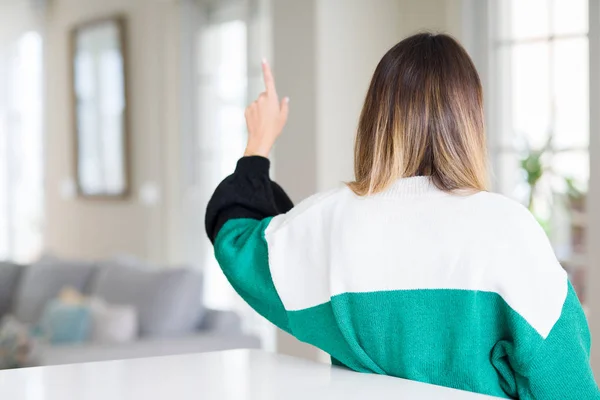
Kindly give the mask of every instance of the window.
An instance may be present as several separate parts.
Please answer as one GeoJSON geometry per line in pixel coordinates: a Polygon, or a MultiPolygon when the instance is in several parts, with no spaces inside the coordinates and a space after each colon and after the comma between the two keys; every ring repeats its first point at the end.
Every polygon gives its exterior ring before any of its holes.
{"type": "Polygon", "coordinates": [[[204,214],[210,197],[219,183],[234,170],[237,160],[243,155],[247,137],[244,112],[248,102],[264,90],[261,72],[261,58],[269,55],[270,24],[269,19],[269,0],[200,0],[192,2],[183,2],[184,12],[182,35],[182,44],[190,50],[184,54],[182,66],[183,94],[187,101],[182,110],[183,173],[182,214],[183,218],[184,256],[186,263],[197,266],[204,274],[204,301],[208,308],[234,310],[242,317],[243,327],[246,331],[259,336],[264,348],[274,349],[276,333],[275,329],[246,305],[230,286],[215,260],[213,248],[204,231],[204,214]]]}
{"type": "Polygon", "coordinates": [[[183,130],[184,156],[182,161],[184,174],[182,214],[184,218],[185,258],[187,263],[202,269],[204,276],[204,301],[208,308],[236,310],[242,318],[244,330],[259,336],[265,348],[274,349],[276,331],[244,303],[227,282],[214,257],[213,249],[204,230],[204,214],[208,200],[219,183],[232,172],[238,159],[243,155],[247,137],[244,114],[248,102],[264,89],[261,74],[261,58],[269,54],[268,0],[202,0],[188,3],[183,32],[183,44],[193,50],[194,57],[184,61],[183,78],[188,84],[183,89],[191,104],[190,111],[183,110],[182,123],[190,128],[183,130]]]}
{"type": "Polygon", "coordinates": [[[237,161],[244,153],[247,136],[244,112],[250,98],[254,98],[263,88],[260,63],[261,57],[266,55],[263,11],[265,3],[261,0],[242,0],[220,1],[204,0],[197,3],[191,29],[194,43],[195,59],[190,62],[194,67],[190,78],[195,86],[190,95],[196,103],[193,112],[192,134],[183,138],[187,144],[185,166],[184,213],[186,221],[186,257],[190,263],[202,269],[205,277],[205,302],[208,307],[219,309],[234,309],[246,314],[247,307],[227,282],[214,257],[212,246],[205,234],[203,221],[206,204],[218,184],[234,170],[237,161]]]}
{"type": "Polygon", "coordinates": [[[20,37],[16,43],[0,52],[0,259],[10,259],[20,262],[30,262],[39,257],[43,243],[43,165],[42,104],[42,38],[37,32],[29,32],[20,37]]]}
{"type": "MultiPolygon", "coordinates": [[[[247,68],[247,27],[245,21],[232,14],[230,18],[210,23],[200,33],[199,110],[199,126],[197,167],[200,179],[207,189],[215,189],[218,183],[233,171],[238,158],[243,154],[246,140],[246,132],[244,114],[247,98],[248,73],[247,68]]],[[[204,259],[205,277],[211,284],[206,286],[205,298],[209,306],[220,308],[232,308],[237,300],[230,286],[220,270],[211,251],[206,251],[204,259]]],[[[205,240],[205,245],[210,246],[205,240]]]]}
{"type": "Polygon", "coordinates": [[[494,182],[498,191],[513,197],[527,205],[545,229],[564,268],[568,271],[580,297],[585,300],[584,281],[586,262],[585,236],[587,220],[585,202],[589,178],[589,88],[588,0],[511,0],[492,3],[491,20],[493,45],[492,64],[493,93],[492,104],[493,122],[490,127],[490,146],[495,175],[494,182]]]}

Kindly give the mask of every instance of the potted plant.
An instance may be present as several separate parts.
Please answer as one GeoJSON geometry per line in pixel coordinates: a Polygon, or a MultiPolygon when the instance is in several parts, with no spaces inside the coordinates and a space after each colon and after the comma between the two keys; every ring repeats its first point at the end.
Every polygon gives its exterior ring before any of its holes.
{"type": "Polygon", "coordinates": [[[535,196],[540,180],[548,169],[546,160],[546,156],[552,149],[552,145],[553,135],[550,135],[545,145],[538,149],[533,149],[531,145],[526,141],[520,162],[520,167],[524,174],[525,180],[529,189],[529,193],[527,203],[528,208],[536,218],[548,235],[550,227],[549,222],[536,214],[535,205],[535,196]]]}

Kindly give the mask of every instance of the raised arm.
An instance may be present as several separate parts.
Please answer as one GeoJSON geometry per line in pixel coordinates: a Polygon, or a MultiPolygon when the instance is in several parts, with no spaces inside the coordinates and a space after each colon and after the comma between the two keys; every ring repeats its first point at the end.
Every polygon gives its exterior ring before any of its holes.
{"type": "Polygon", "coordinates": [[[275,289],[269,268],[267,246],[264,236],[264,232],[273,216],[289,211],[293,205],[290,199],[280,187],[269,179],[269,160],[258,155],[239,159],[235,172],[221,183],[216,190],[208,205],[205,220],[207,233],[214,245],[215,255],[225,275],[233,287],[244,300],[260,314],[285,331],[289,331],[286,312],[275,289]]]}
{"type": "Polygon", "coordinates": [[[208,204],[205,221],[206,231],[215,248],[215,255],[224,273],[233,287],[248,304],[260,314],[282,329],[289,332],[287,315],[272,281],[268,260],[268,250],[264,236],[264,232],[272,217],[288,211],[294,206],[282,188],[270,179],[268,156],[287,119],[288,107],[287,97],[280,103],[276,92],[272,74],[268,64],[263,61],[263,69],[266,90],[247,109],[245,114],[248,128],[248,144],[243,158],[239,160],[235,172],[219,185],[208,204]]]}

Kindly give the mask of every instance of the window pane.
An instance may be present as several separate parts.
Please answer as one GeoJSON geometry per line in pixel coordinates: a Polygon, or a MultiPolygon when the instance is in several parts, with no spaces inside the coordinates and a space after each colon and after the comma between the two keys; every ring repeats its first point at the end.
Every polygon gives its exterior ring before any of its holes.
{"type": "Polygon", "coordinates": [[[516,152],[510,151],[512,152],[504,152],[497,155],[496,160],[495,173],[492,178],[494,183],[494,190],[504,194],[526,205],[529,193],[528,187],[525,181],[524,175],[520,168],[520,155],[516,152]]]}
{"type": "Polygon", "coordinates": [[[199,59],[200,65],[199,105],[198,121],[201,133],[197,141],[203,150],[214,150],[220,157],[224,154],[230,154],[231,145],[237,148],[244,145],[246,137],[244,118],[244,110],[247,100],[247,43],[246,24],[239,20],[234,20],[207,26],[200,36],[201,50],[199,59]]]}
{"type": "Polygon", "coordinates": [[[578,38],[557,40],[554,45],[553,64],[554,102],[555,106],[554,113],[555,137],[554,145],[559,148],[587,147],[589,140],[589,107],[588,84],[588,42],[586,37],[578,38]]]}
{"type": "Polygon", "coordinates": [[[6,59],[0,59],[0,87],[0,164],[0,227],[0,257],[28,264],[39,257],[43,244],[43,155],[44,145],[42,124],[43,54],[41,34],[34,32],[30,32],[21,36],[17,41],[6,48],[6,59]]]}
{"type": "MultiPolygon", "coordinates": [[[[551,0],[511,0],[503,6],[509,9],[501,9],[501,13],[508,18],[503,18],[501,26],[501,37],[505,39],[522,39],[548,36],[550,32],[549,4],[551,0]]],[[[506,2],[498,1],[501,4],[506,2]]]]}
{"type": "Polygon", "coordinates": [[[585,241],[587,217],[585,203],[589,177],[589,120],[588,21],[587,0],[549,0],[545,1],[510,0],[494,2],[497,13],[491,17],[500,19],[500,44],[497,48],[494,81],[495,113],[490,135],[495,163],[494,173],[495,189],[530,206],[533,214],[549,236],[559,259],[577,286],[579,296],[583,294],[586,265],[585,241]],[[532,192],[526,183],[526,175],[520,165],[520,159],[527,154],[526,149],[541,150],[552,133],[554,146],[542,158],[544,172],[532,192]]]}
{"type": "MultiPolygon", "coordinates": [[[[9,171],[8,162],[9,158],[8,139],[8,122],[5,107],[2,101],[0,104],[0,161],[2,163],[0,169],[0,259],[6,260],[11,258],[10,234],[8,213],[10,202],[9,195],[10,191],[9,186],[9,171]]],[[[0,87],[0,96],[5,92],[4,88],[0,87]]],[[[0,78],[5,76],[0,74],[0,78]]],[[[1,85],[6,82],[0,82],[1,85]]]]}
{"type": "Polygon", "coordinates": [[[245,102],[247,78],[247,44],[246,27],[243,21],[235,20],[220,24],[208,26],[200,35],[201,50],[198,62],[200,79],[202,83],[216,83],[214,95],[225,101],[236,101],[242,98],[245,102]]]}
{"type": "Polygon", "coordinates": [[[246,24],[242,21],[232,21],[219,25],[219,29],[220,33],[219,37],[218,48],[222,49],[219,60],[218,71],[217,91],[220,98],[227,101],[240,101],[245,103],[246,97],[247,71],[247,55],[246,24]]]}
{"type": "MultiPolygon", "coordinates": [[[[568,152],[559,152],[554,155],[552,159],[552,169],[556,178],[562,181],[566,178],[572,178],[577,186],[583,191],[587,191],[589,176],[589,155],[587,151],[570,151],[568,152]]],[[[561,184],[564,182],[557,182],[557,186],[563,186],[563,187],[558,190],[564,190],[564,186],[561,184]]]]}
{"type": "Polygon", "coordinates": [[[514,135],[526,139],[529,145],[535,148],[540,148],[545,144],[549,135],[551,119],[550,106],[550,70],[549,66],[550,54],[550,44],[542,42],[543,43],[526,43],[513,46],[510,52],[511,62],[511,75],[509,103],[512,109],[512,130],[514,135]]]}
{"type": "Polygon", "coordinates": [[[588,0],[553,0],[552,19],[554,34],[560,35],[565,34],[585,34],[588,30],[588,0]]]}
{"type": "Polygon", "coordinates": [[[219,137],[214,139],[219,141],[223,160],[228,159],[234,163],[226,164],[222,170],[226,174],[234,170],[236,161],[240,158],[244,151],[246,143],[246,127],[244,113],[246,108],[242,106],[234,106],[222,105],[218,111],[216,117],[216,131],[219,137]]]}
{"type": "MultiPolygon", "coordinates": [[[[198,95],[199,105],[197,116],[199,130],[195,141],[199,147],[194,155],[198,184],[202,186],[202,195],[195,207],[204,208],[208,198],[218,183],[235,168],[236,162],[243,153],[247,138],[244,111],[247,101],[248,80],[247,45],[247,27],[245,22],[240,20],[225,20],[211,23],[200,31],[198,55],[199,75],[198,95]]],[[[228,309],[235,308],[240,301],[220,270],[214,257],[211,244],[205,238],[199,243],[203,248],[201,261],[206,279],[205,292],[205,302],[208,307],[228,309]]]]}

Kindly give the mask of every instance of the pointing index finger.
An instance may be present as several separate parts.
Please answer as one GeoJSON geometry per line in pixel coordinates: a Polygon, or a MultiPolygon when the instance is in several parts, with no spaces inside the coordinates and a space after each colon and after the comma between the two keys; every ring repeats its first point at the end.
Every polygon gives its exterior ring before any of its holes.
{"type": "Polygon", "coordinates": [[[271,69],[266,59],[262,59],[262,66],[264,81],[266,89],[267,94],[276,94],[275,82],[272,73],[271,69]]]}

